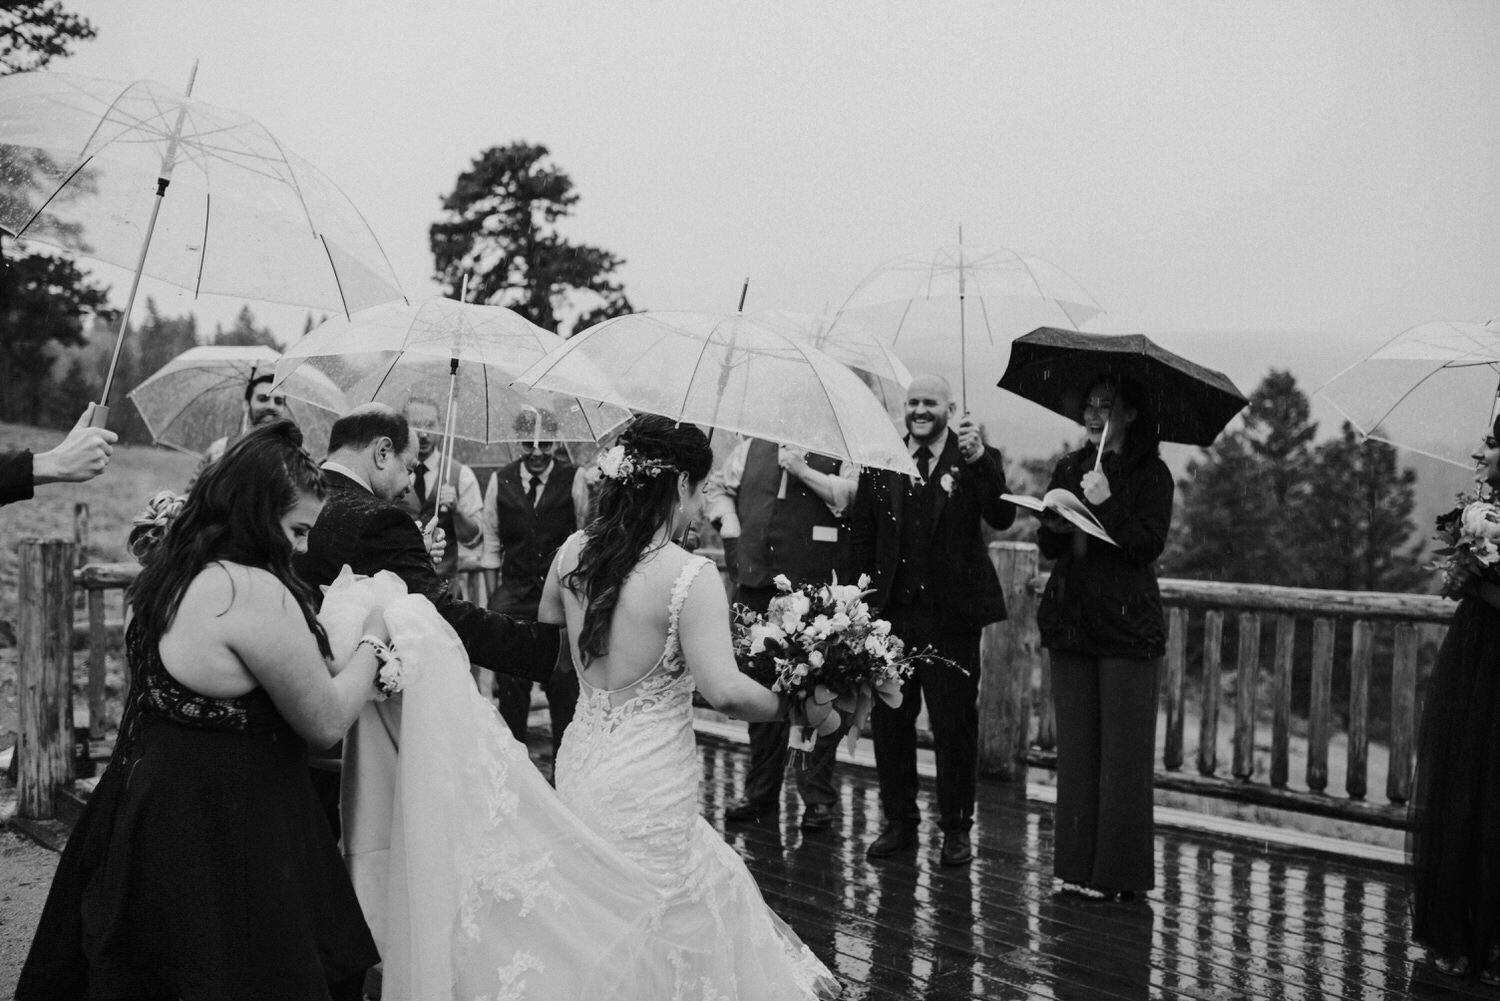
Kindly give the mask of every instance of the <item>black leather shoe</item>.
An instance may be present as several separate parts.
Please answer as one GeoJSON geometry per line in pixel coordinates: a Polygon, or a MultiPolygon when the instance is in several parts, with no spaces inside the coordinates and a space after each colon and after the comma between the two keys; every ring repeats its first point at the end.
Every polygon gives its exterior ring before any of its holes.
{"type": "Polygon", "coordinates": [[[830,829],[833,825],[834,819],[832,807],[827,804],[810,804],[803,810],[800,827],[804,831],[821,831],[830,829]]]}
{"type": "Polygon", "coordinates": [[[892,824],[887,826],[867,850],[867,857],[874,859],[890,857],[915,848],[918,841],[916,824],[892,824]]]}
{"type": "Polygon", "coordinates": [[[955,866],[968,864],[972,859],[973,855],[970,836],[967,831],[945,832],[940,854],[940,863],[945,866],[955,866]]]}
{"type": "Polygon", "coordinates": [[[757,822],[767,816],[775,815],[776,811],[772,805],[745,799],[740,799],[731,804],[725,811],[725,821],[730,822],[739,822],[744,823],[757,822]]]}

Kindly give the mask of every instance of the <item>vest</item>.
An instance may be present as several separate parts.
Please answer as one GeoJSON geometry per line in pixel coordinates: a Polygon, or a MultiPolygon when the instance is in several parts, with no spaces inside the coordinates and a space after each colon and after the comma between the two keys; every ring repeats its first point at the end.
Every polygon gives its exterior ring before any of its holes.
{"type": "MultiPolygon", "coordinates": [[[[751,440],[736,501],[736,511],[742,525],[738,548],[738,584],[751,587],[769,587],[777,574],[784,574],[795,584],[809,581],[828,582],[835,571],[842,582],[848,582],[848,533],[842,522],[831,513],[827,505],[795,475],[786,474],[785,498],[777,498],[783,472],[778,463],[778,445],[759,439],[751,440]],[[821,536],[832,536],[832,541],[814,540],[815,527],[821,536]]],[[[840,464],[837,459],[809,454],[807,464],[818,472],[836,475],[840,464]]]]}
{"type": "Polygon", "coordinates": [[[534,506],[527,504],[525,490],[530,474],[519,460],[500,470],[493,481],[498,537],[502,551],[501,588],[514,597],[540,598],[545,577],[557,549],[577,527],[571,491],[577,466],[556,460],[534,506]],[[511,481],[512,472],[520,479],[511,481]]]}
{"type": "MultiPolygon", "coordinates": [[[[427,498],[424,504],[418,504],[414,482],[398,503],[401,508],[406,511],[425,528],[434,514],[438,492],[438,469],[429,467],[426,477],[427,498]]],[[[446,511],[439,517],[438,524],[446,537],[446,547],[443,557],[436,565],[438,575],[448,580],[456,577],[459,545],[455,533],[453,516],[451,511],[446,511]]],[[[460,463],[450,459],[449,482],[457,495],[459,488],[460,463]]]]}
{"type": "MultiPolygon", "coordinates": [[[[930,585],[932,537],[934,525],[935,490],[941,489],[935,481],[939,478],[935,475],[924,484],[913,477],[906,480],[907,493],[900,525],[900,557],[891,588],[891,602],[901,605],[928,605],[934,600],[930,585]]],[[[937,460],[933,459],[933,471],[937,471],[937,460]]]]}

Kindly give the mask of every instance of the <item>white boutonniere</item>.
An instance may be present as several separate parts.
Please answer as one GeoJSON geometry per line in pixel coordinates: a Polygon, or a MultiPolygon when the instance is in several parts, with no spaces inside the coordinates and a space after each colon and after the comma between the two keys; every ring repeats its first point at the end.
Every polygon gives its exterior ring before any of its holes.
{"type": "Polygon", "coordinates": [[[957,481],[956,477],[958,470],[954,467],[942,475],[938,483],[947,496],[951,498],[957,485],[957,481]]]}

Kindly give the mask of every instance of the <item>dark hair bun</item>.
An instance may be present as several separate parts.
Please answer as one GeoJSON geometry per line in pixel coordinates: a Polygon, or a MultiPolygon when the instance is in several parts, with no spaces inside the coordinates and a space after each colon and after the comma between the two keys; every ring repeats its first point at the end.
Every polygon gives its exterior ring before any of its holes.
{"type": "Polygon", "coordinates": [[[618,443],[644,458],[663,461],[677,470],[687,473],[690,479],[696,481],[706,477],[712,466],[712,455],[708,438],[703,431],[693,424],[679,423],[669,418],[653,414],[643,414],[636,417],[619,436],[618,443]]]}

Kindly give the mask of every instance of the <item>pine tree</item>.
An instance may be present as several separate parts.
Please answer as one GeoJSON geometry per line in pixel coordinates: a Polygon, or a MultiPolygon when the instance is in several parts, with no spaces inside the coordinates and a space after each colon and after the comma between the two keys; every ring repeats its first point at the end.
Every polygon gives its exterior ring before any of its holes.
{"type": "Polygon", "coordinates": [[[1200,458],[1189,461],[1184,478],[1178,482],[1179,509],[1175,511],[1167,549],[1158,565],[1160,575],[1198,579],[1250,582],[1281,579],[1273,567],[1283,559],[1276,543],[1279,517],[1270,481],[1264,474],[1264,462],[1243,429],[1225,432],[1200,458]]]}
{"type": "Polygon", "coordinates": [[[87,19],[67,12],[59,0],[44,0],[40,2],[26,2],[7,2],[0,11],[0,75],[43,69],[55,58],[69,55],[73,42],[93,39],[97,31],[87,19]]]}
{"type": "Polygon", "coordinates": [[[614,273],[626,261],[601,248],[571,242],[561,235],[557,223],[572,214],[579,199],[567,174],[552,162],[546,146],[517,142],[483,151],[459,177],[453,192],[442,199],[444,217],[430,228],[430,244],[435,258],[436,276],[448,295],[458,298],[467,276],[469,301],[508,306],[543,328],[567,334],[607,318],[632,312],[632,307],[614,273]]]}
{"type": "Polygon", "coordinates": [[[254,346],[261,345],[267,346],[280,350],[280,345],[269,327],[256,327],[254,314],[249,306],[245,304],[237,315],[235,325],[227,332],[220,326],[216,327],[213,343],[219,345],[254,346]]]}
{"type": "Polygon", "coordinates": [[[1340,437],[1322,444],[1313,452],[1313,483],[1299,509],[1309,537],[1302,546],[1308,555],[1307,586],[1349,590],[1403,591],[1422,590],[1432,577],[1420,564],[1421,538],[1413,542],[1416,474],[1411,468],[1400,469],[1395,448],[1385,443],[1364,438],[1347,422],[1343,423],[1340,437]]]}
{"type": "Polygon", "coordinates": [[[1406,591],[1423,589],[1428,576],[1419,565],[1420,539],[1413,544],[1416,473],[1399,467],[1395,449],[1380,442],[1364,441],[1345,423],[1340,438],[1313,447],[1317,426],[1310,418],[1310,404],[1288,371],[1272,370],[1252,395],[1241,427],[1230,429],[1188,466],[1186,477],[1179,482],[1180,501],[1167,551],[1158,567],[1163,575],[1227,581],[1341,589],[1406,591]]]}

